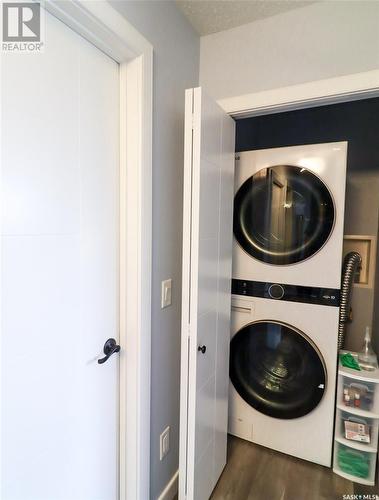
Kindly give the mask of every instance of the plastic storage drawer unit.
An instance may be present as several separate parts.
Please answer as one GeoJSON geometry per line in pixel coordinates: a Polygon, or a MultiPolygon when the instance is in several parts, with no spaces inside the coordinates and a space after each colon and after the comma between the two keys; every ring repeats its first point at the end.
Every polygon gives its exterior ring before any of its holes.
{"type": "MultiPolygon", "coordinates": [[[[374,485],[378,445],[379,421],[379,368],[372,371],[356,370],[340,365],[339,363],[337,393],[337,407],[335,424],[333,470],[337,474],[352,481],[367,485],[374,485]]],[[[358,353],[351,353],[356,358],[358,353]]]]}
{"type": "Polygon", "coordinates": [[[368,479],[375,473],[375,462],[376,458],[375,453],[360,451],[349,447],[339,443],[337,451],[337,463],[341,471],[349,475],[359,478],[368,479]]]}
{"type": "Polygon", "coordinates": [[[371,411],[373,407],[374,403],[375,391],[375,385],[374,383],[359,381],[347,377],[343,377],[343,384],[342,403],[348,408],[352,407],[366,411],[371,411]]]}
{"type": "Polygon", "coordinates": [[[336,431],[336,436],[354,443],[360,443],[369,447],[375,447],[378,439],[378,419],[376,419],[355,415],[344,411],[337,410],[336,425],[340,427],[336,431]]]}

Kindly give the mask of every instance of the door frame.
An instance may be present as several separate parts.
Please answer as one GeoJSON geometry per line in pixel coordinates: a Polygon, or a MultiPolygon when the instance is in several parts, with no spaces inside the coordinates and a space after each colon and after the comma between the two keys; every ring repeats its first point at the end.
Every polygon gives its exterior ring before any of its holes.
{"type": "Polygon", "coordinates": [[[308,82],[291,86],[272,89],[254,93],[221,99],[217,101],[224,111],[236,119],[295,110],[356,100],[379,96],[379,69],[365,72],[357,73],[326,79],[308,82]]]}
{"type": "Polygon", "coordinates": [[[46,0],[42,4],[46,10],[113,59],[119,64],[120,88],[120,341],[119,424],[119,500],[146,500],[150,495],[150,386],[151,344],[152,198],[152,110],[153,88],[153,47],[139,32],[106,1],[90,2],[83,0],[46,0]]]}

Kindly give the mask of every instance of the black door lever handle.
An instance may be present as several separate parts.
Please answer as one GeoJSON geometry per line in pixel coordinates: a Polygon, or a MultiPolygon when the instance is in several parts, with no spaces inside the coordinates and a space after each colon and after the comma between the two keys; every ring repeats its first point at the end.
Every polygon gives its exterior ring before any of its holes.
{"type": "Polygon", "coordinates": [[[203,353],[204,355],[206,351],[206,347],[205,345],[201,346],[199,344],[198,349],[198,351],[203,353]]]}
{"type": "Polygon", "coordinates": [[[102,364],[106,362],[109,358],[111,356],[115,353],[120,351],[120,345],[117,344],[115,339],[114,338],[110,338],[105,342],[103,350],[105,357],[98,359],[98,364],[102,364]]]}

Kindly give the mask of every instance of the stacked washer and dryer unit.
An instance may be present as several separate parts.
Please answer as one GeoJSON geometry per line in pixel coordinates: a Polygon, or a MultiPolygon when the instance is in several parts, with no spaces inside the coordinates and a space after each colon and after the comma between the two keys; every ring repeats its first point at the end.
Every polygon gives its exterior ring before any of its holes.
{"type": "Polygon", "coordinates": [[[327,466],[331,465],[337,365],[337,346],[343,237],[347,142],[331,143],[242,152],[236,155],[232,300],[232,317],[230,365],[229,433],[281,452],[327,466]]]}

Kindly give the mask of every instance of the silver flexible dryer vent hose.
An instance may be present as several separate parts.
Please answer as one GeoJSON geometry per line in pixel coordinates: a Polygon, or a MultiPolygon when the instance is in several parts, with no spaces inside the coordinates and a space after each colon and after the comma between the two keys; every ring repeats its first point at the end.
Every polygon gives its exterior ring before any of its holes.
{"type": "Polygon", "coordinates": [[[353,251],[346,255],[343,263],[342,276],[339,322],[338,337],[338,349],[342,349],[344,346],[346,323],[350,321],[350,308],[352,291],[354,276],[358,269],[361,265],[362,261],[361,255],[357,252],[353,251]]]}

